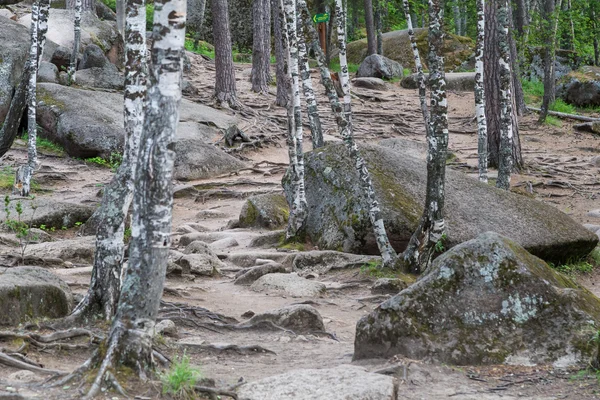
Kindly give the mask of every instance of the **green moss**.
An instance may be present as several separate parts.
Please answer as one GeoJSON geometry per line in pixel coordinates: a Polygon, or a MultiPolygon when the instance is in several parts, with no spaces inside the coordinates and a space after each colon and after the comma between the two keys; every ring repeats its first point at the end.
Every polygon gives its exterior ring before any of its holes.
{"type": "Polygon", "coordinates": [[[38,88],[37,93],[37,98],[39,102],[43,102],[44,104],[45,105],[50,106],[54,106],[58,107],[61,111],[65,111],[65,103],[62,102],[54,98],[50,92],[42,88],[38,88]]]}

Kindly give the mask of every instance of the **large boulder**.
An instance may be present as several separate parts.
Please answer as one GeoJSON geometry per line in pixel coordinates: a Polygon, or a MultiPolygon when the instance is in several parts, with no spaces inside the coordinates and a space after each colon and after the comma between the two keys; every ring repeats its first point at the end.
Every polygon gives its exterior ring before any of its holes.
{"type": "Polygon", "coordinates": [[[385,79],[390,80],[396,78],[402,78],[403,74],[403,67],[397,62],[386,57],[377,54],[373,54],[366,57],[361,63],[356,74],[357,77],[365,77],[385,79]]]}
{"type": "Polygon", "coordinates": [[[48,242],[28,245],[25,250],[25,256],[29,258],[44,260],[58,260],[67,261],[75,263],[92,264],[96,245],[95,236],[84,236],[71,239],[65,239],[54,242],[48,242]]]}
{"type": "Polygon", "coordinates": [[[58,77],[59,73],[58,69],[55,64],[49,63],[51,62],[41,61],[38,71],[37,76],[37,82],[41,83],[44,82],[54,83],[58,83],[58,77]]]}
{"type": "Polygon", "coordinates": [[[58,277],[47,270],[39,267],[23,266],[6,269],[0,267],[0,312],[2,316],[0,325],[13,325],[39,318],[56,318],[63,317],[69,314],[73,305],[73,297],[67,284],[58,277]]]}
{"type": "MultiPolygon", "coordinates": [[[[123,114],[123,94],[106,92],[95,90],[87,90],[47,83],[38,84],[38,106],[37,121],[42,129],[41,135],[61,144],[69,156],[81,158],[100,157],[109,158],[112,153],[121,153],[124,141],[123,114]]],[[[176,155],[174,178],[182,180],[199,179],[234,171],[244,166],[242,162],[209,143],[220,139],[226,129],[236,129],[238,119],[209,107],[183,99],[180,108],[180,119],[175,147],[176,155]]]]}
{"type": "Polygon", "coordinates": [[[460,365],[493,364],[506,362],[539,363],[558,361],[562,364],[588,360],[597,346],[590,342],[600,322],[600,299],[561,274],[556,272],[540,259],[532,255],[512,240],[491,232],[457,246],[436,259],[423,277],[414,284],[383,303],[357,323],[354,359],[388,357],[398,354],[414,359],[424,359],[460,365]]]}
{"type": "MultiPolygon", "coordinates": [[[[460,172],[448,169],[446,173],[446,189],[445,206],[447,237],[445,244],[447,248],[471,239],[486,231],[494,231],[511,238],[534,254],[548,261],[559,262],[586,256],[596,245],[599,239],[565,214],[554,208],[538,201],[484,184],[460,172]]],[[[306,222],[306,232],[318,248],[366,254],[378,254],[368,214],[369,207],[360,185],[354,162],[342,144],[329,146],[307,153],[305,158],[306,196],[309,210],[306,222]]],[[[403,146],[390,147],[363,145],[361,151],[371,175],[376,196],[379,201],[385,225],[392,244],[397,251],[402,251],[417,227],[423,211],[426,180],[426,162],[401,151],[403,146]]],[[[288,198],[290,194],[289,174],[282,179],[288,198]]],[[[396,139],[384,142],[388,145],[406,140],[396,139]]]]}
{"type": "Polygon", "coordinates": [[[75,77],[75,84],[85,87],[99,88],[117,90],[122,90],[124,87],[124,78],[113,64],[110,64],[102,68],[93,67],[77,71],[75,77]]]}
{"type": "Polygon", "coordinates": [[[96,68],[103,68],[109,65],[110,62],[100,47],[94,44],[89,44],[85,49],[83,53],[82,59],[79,65],[79,69],[96,68]]]}
{"type": "Polygon", "coordinates": [[[296,305],[291,305],[278,309],[255,315],[249,320],[239,325],[245,326],[255,325],[261,322],[266,321],[271,322],[280,327],[289,329],[296,333],[309,333],[317,331],[325,331],[323,320],[319,312],[313,307],[309,305],[298,304],[296,305]]]}
{"type": "MultiPolygon", "coordinates": [[[[471,59],[475,48],[475,43],[471,38],[458,36],[447,32],[445,35],[444,44],[442,50],[444,57],[446,71],[451,71],[460,67],[471,59]]],[[[383,33],[383,54],[388,58],[397,62],[404,67],[412,68],[414,65],[414,58],[408,34],[408,30],[401,30],[383,33]]],[[[347,52],[348,62],[359,64],[367,57],[367,38],[356,41],[347,44],[347,52]]],[[[417,28],[415,34],[418,48],[421,55],[428,54],[428,43],[427,34],[428,30],[423,28],[417,28]]],[[[427,63],[426,56],[422,58],[423,67],[427,70],[427,63]]]]}
{"type": "Polygon", "coordinates": [[[574,105],[578,107],[595,107],[600,106],[600,67],[588,66],[584,66],[578,70],[570,73],[561,79],[560,83],[557,88],[557,97],[561,98],[566,102],[574,105]]]}
{"type": "MultiPolygon", "coordinates": [[[[446,89],[450,91],[465,91],[470,92],[474,91],[475,81],[475,72],[458,72],[456,73],[445,73],[446,89]]],[[[411,74],[404,78],[400,83],[403,88],[410,89],[418,89],[418,74],[411,74]]],[[[427,74],[426,78],[428,78],[427,74]]]]}
{"type": "Polygon", "coordinates": [[[17,207],[19,203],[22,210],[20,218],[25,223],[34,227],[38,227],[43,226],[48,229],[53,228],[57,229],[74,227],[84,222],[91,216],[95,209],[93,206],[84,205],[61,201],[50,199],[38,198],[34,199],[18,197],[11,200],[9,206],[0,209],[0,221],[4,221],[8,218],[13,219],[19,218],[17,211],[17,207]],[[9,216],[7,216],[7,208],[9,216]]]}
{"type": "MultiPolygon", "coordinates": [[[[573,71],[573,69],[577,69],[580,57],[578,57],[576,52],[564,49],[556,49],[555,65],[554,67],[555,79],[560,79],[573,71]]],[[[543,51],[542,47],[529,48],[530,54],[529,67],[525,69],[524,74],[531,80],[543,81],[544,75],[543,51]]]]}
{"type": "Polygon", "coordinates": [[[289,206],[284,195],[276,193],[269,193],[260,195],[252,196],[248,198],[242,207],[239,218],[239,223],[240,227],[254,227],[272,229],[280,229],[286,226],[289,216],[289,206]]]}
{"type": "Polygon", "coordinates": [[[238,399],[243,400],[311,400],[315,399],[340,400],[396,400],[395,386],[393,377],[367,372],[364,368],[350,365],[341,365],[334,368],[318,369],[305,369],[293,370],[286,373],[265,378],[258,381],[245,384],[238,389],[238,399]]]}
{"type": "Polygon", "coordinates": [[[0,122],[4,121],[9,108],[15,86],[19,83],[28,54],[30,41],[29,34],[26,28],[7,18],[0,16],[0,122]]]}

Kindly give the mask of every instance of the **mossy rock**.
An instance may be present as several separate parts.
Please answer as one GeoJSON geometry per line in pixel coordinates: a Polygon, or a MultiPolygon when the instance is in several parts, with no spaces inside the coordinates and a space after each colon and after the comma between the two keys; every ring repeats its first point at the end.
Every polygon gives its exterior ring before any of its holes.
{"type": "Polygon", "coordinates": [[[282,194],[263,194],[248,198],[242,208],[239,218],[240,227],[254,227],[270,229],[280,229],[286,226],[289,216],[289,209],[288,204],[285,198],[282,194]]]}
{"type": "Polygon", "coordinates": [[[594,354],[596,345],[590,342],[600,322],[600,299],[558,272],[514,242],[493,232],[487,232],[452,249],[435,260],[426,274],[416,283],[385,302],[368,315],[359,320],[356,331],[354,359],[381,357],[388,358],[397,354],[413,359],[425,359],[460,365],[494,364],[508,362],[542,363],[558,361],[562,364],[585,362],[594,354]]]}
{"type": "Polygon", "coordinates": [[[557,87],[557,96],[563,99],[566,103],[574,105],[578,107],[596,107],[600,106],[600,67],[590,66],[583,66],[578,70],[572,72],[560,79],[560,83],[557,87]]]}
{"type": "MultiPolygon", "coordinates": [[[[471,38],[459,36],[446,32],[442,51],[444,58],[446,71],[451,71],[456,69],[465,63],[470,62],[475,50],[475,43],[471,38]]],[[[388,58],[396,61],[406,68],[414,68],[414,58],[407,29],[398,31],[387,32],[383,34],[383,55],[388,58]]],[[[362,39],[348,44],[347,49],[348,62],[356,64],[360,64],[367,56],[367,39],[362,39]]],[[[428,29],[423,28],[415,29],[415,34],[419,51],[424,68],[427,69],[427,55],[429,50],[428,43],[428,29]]]]}

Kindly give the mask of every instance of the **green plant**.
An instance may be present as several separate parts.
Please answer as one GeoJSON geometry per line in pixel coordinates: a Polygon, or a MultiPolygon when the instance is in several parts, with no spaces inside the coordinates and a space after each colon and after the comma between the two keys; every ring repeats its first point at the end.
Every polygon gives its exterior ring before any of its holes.
{"type": "MultiPolygon", "coordinates": [[[[4,201],[4,209],[6,217],[4,224],[6,226],[14,233],[19,242],[21,262],[22,265],[24,261],[24,254],[28,245],[33,241],[37,240],[38,236],[31,233],[32,224],[31,223],[37,207],[33,202],[31,207],[33,211],[29,224],[22,220],[22,216],[24,212],[22,204],[20,200],[15,203],[14,209],[16,213],[16,219],[11,219],[11,207],[12,199],[6,194],[4,201]]],[[[33,197],[30,198],[33,201],[33,197]]]]}
{"type": "Polygon", "coordinates": [[[413,69],[405,68],[403,70],[403,76],[407,76],[412,75],[413,71],[411,70],[413,69]]]}
{"type": "Polygon", "coordinates": [[[181,357],[177,357],[172,364],[170,368],[165,374],[161,375],[161,380],[163,387],[163,394],[169,394],[177,399],[190,399],[195,398],[194,393],[194,387],[197,381],[201,378],[201,374],[200,370],[191,366],[189,357],[184,353],[181,357]]]}
{"type": "MultiPolygon", "coordinates": [[[[330,62],[330,70],[334,71],[339,73],[341,70],[340,66],[339,59],[335,59],[330,62]]],[[[359,65],[357,64],[352,63],[348,63],[348,72],[350,73],[354,73],[358,71],[359,65]]]]}
{"type": "Polygon", "coordinates": [[[116,0],[102,0],[103,3],[107,6],[114,12],[116,12],[116,0]]]}
{"type": "Polygon", "coordinates": [[[122,155],[120,153],[112,152],[108,158],[96,157],[90,158],[83,160],[87,163],[92,163],[104,167],[111,168],[112,171],[115,172],[121,164],[123,159],[122,155]]]}
{"type": "MultiPolygon", "coordinates": [[[[55,143],[47,139],[38,136],[36,139],[36,145],[37,149],[41,150],[45,150],[60,156],[64,156],[65,152],[64,148],[58,144],[55,143]]],[[[28,139],[28,132],[25,132],[21,137],[22,140],[27,141],[28,139]]]]}
{"type": "Polygon", "coordinates": [[[132,233],[132,232],[131,228],[126,228],[124,231],[124,242],[128,242],[130,240],[132,233]]]}
{"type": "Polygon", "coordinates": [[[549,266],[560,272],[570,276],[574,276],[582,274],[586,274],[592,272],[596,267],[600,266],[600,263],[597,263],[593,257],[596,257],[596,255],[593,251],[588,258],[577,260],[569,261],[563,264],[556,265],[552,263],[548,263],[549,266]]]}
{"type": "Polygon", "coordinates": [[[544,122],[545,124],[557,127],[561,127],[562,125],[562,123],[560,119],[556,117],[550,116],[552,115],[547,115],[545,122],[544,122]]]}
{"type": "Polygon", "coordinates": [[[152,31],[153,29],[153,24],[154,8],[154,4],[149,2],[146,6],[146,30],[148,31],[152,31]]]}
{"type": "Polygon", "coordinates": [[[438,241],[435,243],[434,250],[437,253],[441,253],[445,251],[445,248],[444,243],[447,239],[447,235],[444,233],[443,233],[438,241]]]}
{"type": "Polygon", "coordinates": [[[575,114],[576,110],[574,106],[570,104],[565,103],[562,99],[557,99],[550,105],[549,109],[553,111],[570,114],[575,114]]]}
{"type": "Polygon", "coordinates": [[[204,55],[212,59],[215,59],[215,54],[214,47],[207,43],[202,41],[196,41],[190,38],[186,38],[185,43],[185,49],[191,52],[198,54],[204,55]]]}

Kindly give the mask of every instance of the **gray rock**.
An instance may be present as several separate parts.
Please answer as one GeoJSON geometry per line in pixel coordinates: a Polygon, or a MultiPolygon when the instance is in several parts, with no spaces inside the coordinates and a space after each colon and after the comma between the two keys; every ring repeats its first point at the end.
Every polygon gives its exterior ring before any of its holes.
{"type": "Polygon", "coordinates": [[[166,319],[159,322],[155,325],[155,334],[157,335],[176,336],[177,334],[177,328],[175,324],[172,320],[166,319]]]}
{"type": "Polygon", "coordinates": [[[386,83],[382,79],[369,77],[365,77],[363,78],[358,78],[352,79],[353,86],[373,90],[377,90],[382,91],[387,90],[386,83]]]}
{"type": "Polygon", "coordinates": [[[203,219],[212,219],[227,218],[228,214],[222,212],[211,210],[201,210],[196,214],[196,218],[203,219]]]}
{"type": "Polygon", "coordinates": [[[590,224],[583,224],[584,227],[590,231],[596,233],[599,231],[600,231],[600,225],[590,224]]]}
{"type": "Polygon", "coordinates": [[[318,311],[310,305],[291,305],[279,309],[255,315],[249,320],[238,325],[241,326],[255,325],[257,323],[264,321],[269,321],[280,327],[289,329],[296,333],[309,333],[317,331],[325,331],[325,329],[322,318],[318,311]]]}
{"type": "Polygon", "coordinates": [[[1,9],[0,10],[0,17],[1,17],[13,20],[14,17],[16,20],[16,15],[11,12],[10,10],[3,8],[1,9]]]}
{"type": "Polygon", "coordinates": [[[11,102],[13,91],[20,81],[24,66],[28,56],[29,46],[29,34],[27,29],[10,19],[0,16],[0,121],[4,121],[11,102]]]}
{"type": "MultiPolygon", "coordinates": [[[[534,81],[543,81],[544,75],[544,63],[541,54],[534,54],[527,70],[528,79],[534,81]]],[[[558,80],[572,72],[572,67],[570,64],[568,59],[557,54],[556,56],[554,69],[555,75],[555,79],[558,80]]]]}
{"type": "Polygon", "coordinates": [[[255,227],[271,229],[280,229],[285,227],[287,223],[289,215],[289,209],[288,204],[285,198],[282,194],[266,194],[251,196],[244,204],[240,213],[239,220],[240,227],[255,227]]]}
{"type": "Polygon", "coordinates": [[[257,292],[264,292],[268,294],[280,294],[289,295],[293,297],[316,297],[323,293],[326,288],[324,284],[319,282],[315,282],[301,277],[294,273],[289,274],[283,273],[271,273],[261,277],[252,284],[251,289],[257,292]]]}
{"type": "Polygon", "coordinates": [[[96,14],[101,20],[112,21],[116,21],[116,13],[109,7],[103,2],[99,0],[95,1],[96,14]]]}
{"type": "Polygon", "coordinates": [[[124,78],[113,64],[107,64],[109,65],[103,68],[94,67],[80,70],[76,72],[75,79],[75,83],[80,86],[85,87],[100,88],[116,90],[120,90],[124,89],[124,78]]]}
{"type": "Polygon", "coordinates": [[[59,72],[65,72],[70,64],[71,50],[63,46],[58,45],[51,55],[50,62],[56,66],[59,72]]]}
{"type": "Polygon", "coordinates": [[[600,209],[590,210],[586,215],[589,217],[596,218],[600,218],[600,209]]]}
{"type": "MultiPolygon", "coordinates": [[[[208,233],[200,232],[193,232],[195,233],[184,234],[179,240],[179,246],[189,246],[186,249],[186,254],[192,252],[196,252],[188,250],[190,244],[197,242],[202,243],[202,247],[203,246],[209,246],[203,241],[206,241],[208,233]]],[[[197,244],[194,246],[201,246],[201,245],[197,244]]]]}
{"type": "Polygon", "coordinates": [[[398,62],[377,54],[373,54],[366,57],[361,63],[356,74],[358,78],[368,77],[373,78],[388,79],[399,78],[403,78],[403,67],[398,62]]]}
{"type": "Polygon", "coordinates": [[[396,278],[381,278],[376,280],[371,288],[371,294],[397,294],[408,286],[403,280],[396,278]]]}
{"type": "MultiPolygon", "coordinates": [[[[579,131],[588,132],[596,134],[600,134],[600,121],[594,121],[592,122],[587,122],[573,125],[574,128],[579,131]]],[[[593,165],[600,166],[600,158],[598,157],[594,157],[596,158],[592,158],[591,162],[593,165]]]]}
{"type": "Polygon", "coordinates": [[[595,156],[590,159],[590,164],[596,166],[596,167],[600,167],[600,156],[595,156]]]}
{"type": "Polygon", "coordinates": [[[227,249],[233,247],[239,246],[239,244],[236,239],[232,238],[223,238],[225,239],[220,239],[215,241],[211,243],[211,247],[214,249],[227,249]]]}
{"type": "Polygon", "coordinates": [[[354,359],[389,357],[399,354],[412,359],[424,359],[459,365],[496,364],[511,360],[520,360],[531,363],[587,361],[597,347],[589,342],[594,332],[592,325],[600,323],[600,300],[565,276],[553,270],[542,260],[530,254],[516,243],[493,232],[487,232],[474,239],[461,244],[436,259],[426,273],[414,284],[380,305],[377,309],[359,320],[356,331],[354,359]]]}
{"type": "Polygon", "coordinates": [[[323,274],[333,270],[352,268],[358,268],[373,261],[380,261],[380,257],[364,255],[359,255],[334,251],[308,251],[297,254],[292,264],[292,270],[302,276],[312,273],[323,274]]]}
{"type": "Polygon", "coordinates": [[[600,106],[600,67],[588,66],[584,66],[577,71],[564,77],[561,81],[556,90],[556,95],[561,98],[566,102],[574,105],[578,107],[593,107],[600,106]]]}
{"type": "Polygon", "coordinates": [[[238,273],[234,284],[239,285],[249,285],[253,283],[258,279],[263,276],[267,274],[278,273],[284,273],[286,272],[285,268],[281,264],[272,262],[267,264],[259,265],[243,270],[238,273]]]}
{"type": "Polygon", "coordinates": [[[177,156],[175,162],[174,179],[185,181],[208,178],[239,170],[245,166],[243,162],[229,155],[218,148],[211,144],[200,141],[195,138],[183,138],[176,142],[175,149],[177,156]]]}
{"type": "Polygon", "coordinates": [[[261,234],[252,239],[248,246],[251,247],[272,247],[277,245],[281,242],[285,235],[285,231],[281,230],[276,230],[278,231],[273,231],[261,234]]]}
{"type": "Polygon", "coordinates": [[[396,400],[394,379],[389,376],[367,372],[364,368],[350,365],[342,365],[334,368],[318,369],[305,369],[293,370],[286,373],[269,377],[243,385],[238,391],[239,400],[314,400],[318,399],[337,400],[396,400]]]}
{"type": "Polygon", "coordinates": [[[93,261],[93,257],[95,250],[95,236],[85,236],[80,238],[62,240],[54,242],[48,242],[28,245],[24,254],[29,257],[36,257],[42,259],[52,259],[52,258],[79,263],[91,264],[93,261]]]}
{"type": "Polygon", "coordinates": [[[58,277],[47,270],[40,267],[24,266],[22,267],[4,268],[0,269],[0,312],[3,317],[0,321],[0,325],[15,325],[38,318],[56,318],[63,317],[69,314],[73,305],[73,300],[71,292],[67,284],[58,277]]]}
{"type": "MultiPolygon", "coordinates": [[[[47,229],[52,228],[60,229],[64,227],[69,228],[76,226],[76,223],[84,222],[91,216],[95,209],[95,207],[49,199],[41,199],[15,198],[10,203],[9,210],[11,219],[17,219],[16,207],[18,203],[21,203],[22,210],[21,221],[36,227],[44,225],[47,229]]],[[[5,221],[7,217],[4,206],[0,211],[0,221],[5,221]]]]}
{"type": "MultiPolygon", "coordinates": [[[[470,92],[474,90],[475,77],[475,73],[471,72],[461,72],[457,73],[445,73],[446,81],[446,89],[450,91],[465,91],[470,92]]],[[[408,89],[418,89],[418,78],[417,74],[412,74],[403,78],[400,83],[401,87],[408,89]]],[[[428,75],[426,75],[426,79],[428,79],[428,75]]]]}
{"type": "MultiPolygon", "coordinates": [[[[445,207],[447,235],[446,249],[473,238],[486,231],[493,230],[514,240],[534,254],[546,260],[556,263],[585,256],[597,245],[598,238],[559,210],[535,200],[483,184],[460,172],[448,169],[446,173],[446,192],[445,207]]],[[[305,157],[306,195],[310,211],[306,223],[306,231],[312,242],[321,249],[332,249],[365,254],[377,254],[377,247],[372,233],[366,200],[360,188],[358,175],[354,167],[354,163],[343,145],[333,145],[307,153],[305,157]]],[[[413,158],[397,150],[379,146],[364,145],[359,146],[368,166],[390,240],[397,251],[402,251],[415,230],[422,214],[425,194],[426,174],[426,161],[413,158]]],[[[287,174],[283,180],[284,187],[289,194],[289,178],[287,174]]]]}
{"type": "Polygon", "coordinates": [[[79,69],[82,70],[90,68],[104,68],[111,64],[101,48],[94,44],[90,44],[85,47],[82,58],[81,62],[79,64],[79,69]]]}
{"type": "Polygon", "coordinates": [[[187,254],[179,260],[178,264],[180,265],[182,269],[181,273],[185,275],[191,274],[201,276],[207,276],[212,277],[220,274],[220,268],[226,265],[216,257],[213,257],[207,254],[187,254]]]}
{"type": "Polygon", "coordinates": [[[37,76],[37,81],[40,82],[58,83],[58,74],[59,72],[57,67],[53,64],[45,61],[41,61],[38,71],[37,76]]]}

